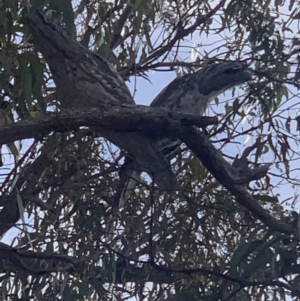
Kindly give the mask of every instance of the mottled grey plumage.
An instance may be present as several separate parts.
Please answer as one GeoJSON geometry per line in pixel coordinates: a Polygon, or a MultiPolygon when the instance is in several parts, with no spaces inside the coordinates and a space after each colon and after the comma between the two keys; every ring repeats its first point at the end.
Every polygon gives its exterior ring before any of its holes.
{"type": "MultiPolygon", "coordinates": [[[[248,70],[248,66],[237,61],[229,61],[220,63],[208,65],[197,72],[179,77],[174,80],[155,98],[151,104],[154,107],[163,107],[172,111],[202,115],[208,107],[211,101],[221,93],[228,89],[251,80],[251,75],[248,70]]],[[[122,169],[120,176],[120,184],[118,188],[116,196],[119,200],[119,206],[122,207],[126,199],[139,180],[141,169],[131,160],[127,158],[122,169]]],[[[156,142],[160,150],[168,157],[170,151],[180,144],[179,140],[162,139],[156,142]]]]}
{"type": "Polygon", "coordinates": [[[175,110],[179,112],[186,113],[198,114],[202,115],[208,107],[211,101],[220,94],[228,89],[245,82],[251,80],[251,75],[248,71],[248,66],[237,61],[228,61],[220,63],[207,65],[207,66],[194,73],[185,75],[177,78],[170,83],[167,87],[163,89],[153,101],[150,106],[157,107],[163,107],[172,111],[175,110]]]}
{"type": "MultiPolygon", "coordinates": [[[[26,21],[32,33],[35,45],[42,54],[50,68],[54,80],[56,85],[57,91],[62,108],[79,108],[96,107],[104,110],[108,110],[113,106],[119,106],[123,104],[135,105],[134,101],[127,86],[118,73],[105,59],[90,51],[68,35],[64,29],[56,25],[40,12],[33,9],[30,13],[26,15],[26,21]]],[[[154,176],[158,186],[162,189],[168,191],[175,189],[176,185],[176,179],[168,162],[163,155],[158,149],[155,141],[139,133],[125,132],[120,133],[112,131],[103,130],[99,128],[93,129],[128,153],[141,169],[154,176]]]]}

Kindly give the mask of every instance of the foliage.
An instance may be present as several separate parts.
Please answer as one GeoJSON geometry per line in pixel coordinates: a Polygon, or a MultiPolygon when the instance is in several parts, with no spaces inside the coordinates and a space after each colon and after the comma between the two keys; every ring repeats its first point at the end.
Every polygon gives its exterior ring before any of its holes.
{"type": "MultiPolygon", "coordinates": [[[[12,247],[0,244],[0,290],[3,300],[126,300],[130,297],[140,300],[286,300],[288,295],[297,300],[300,294],[300,267],[298,263],[298,233],[286,234],[277,232],[263,224],[247,209],[236,203],[235,198],[216,181],[193,154],[185,146],[172,162],[181,190],[170,194],[159,191],[146,178],[132,194],[122,211],[112,206],[118,182],[118,172],[123,161],[123,153],[105,139],[93,137],[84,128],[70,133],[43,135],[36,141],[26,140],[8,145],[7,149],[14,159],[4,152],[1,173],[1,195],[0,231],[2,235],[14,228],[18,233],[8,232],[12,247]]],[[[219,124],[208,130],[212,141],[231,164],[237,154],[242,154],[247,147],[255,144],[248,159],[252,167],[267,162],[274,163],[267,176],[248,187],[260,205],[278,219],[298,227],[298,214],[292,211],[297,201],[299,146],[294,120],[299,109],[298,97],[300,64],[298,31],[300,11],[296,1],[223,0],[213,1],[129,0],[104,1],[84,0],[70,1],[50,0],[44,1],[32,0],[30,5],[50,11],[54,20],[63,25],[79,42],[107,59],[119,72],[125,81],[141,77],[147,78],[151,71],[165,71],[180,74],[193,72],[209,61],[237,59],[250,63],[255,75],[251,83],[226,95],[226,105],[218,99],[210,112],[218,112],[219,124]],[[186,49],[194,56],[190,63],[186,49]],[[217,42],[206,44],[211,39],[217,42]]],[[[15,122],[37,117],[40,113],[59,110],[60,104],[51,75],[44,59],[34,50],[29,30],[23,22],[29,1],[6,0],[0,2],[0,105],[2,115],[13,113],[15,122]]]]}

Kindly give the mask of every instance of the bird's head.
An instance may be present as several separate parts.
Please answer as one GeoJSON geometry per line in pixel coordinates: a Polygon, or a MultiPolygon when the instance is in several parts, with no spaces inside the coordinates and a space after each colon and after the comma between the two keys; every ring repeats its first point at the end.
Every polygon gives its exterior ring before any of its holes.
{"type": "Polygon", "coordinates": [[[208,65],[202,69],[197,72],[199,74],[198,85],[199,89],[203,95],[209,95],[216,96],[221,93],[235,86],[246,82],[251,80],[252,78],[248,65],[242,63],[237,61],[228,61],[215,64],[208,65]]]}
{"type": "Polygon", "coordinates": [[[226,61],[228,62],[216,63],[208,65],[194,73],[184,75],[175,79],[157,96],[151,104],[151,106],[157,106],[164,107],[172,111],[176,110],[178,112],[194,114],[196,113],[202,115],[209,105],[211,101],[221,93],[235,86],[249,81],[252,77],[248,65],[242,63],[237,61],[226,61]]]}

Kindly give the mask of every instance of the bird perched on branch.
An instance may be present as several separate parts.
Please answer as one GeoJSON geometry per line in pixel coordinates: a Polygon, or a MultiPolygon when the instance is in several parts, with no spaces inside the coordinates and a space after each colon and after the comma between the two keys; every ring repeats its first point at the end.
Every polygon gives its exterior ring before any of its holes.
{"type": "MultiPolygon", "coordinates": [[[[29,27],[33,37],[34,45],[41,52],[51,71],[57,89],[57,93],[62,108],[91,108],[95,107],[106,111],[115,106],[120,106],[123,104],[136,105],[127,86],[116,70],[110,64],[110,63],[98,55],[87,49],[70,36],[62,27],[55,24],[46,16],[38,10],[32,9],[25,17],[26,22],[29,27]]],[[[176,188],[176,179],[169,163],[158,149],[156,142],[140,133],[128,132],[120,132],[104,130],[100,128],[93,128],[95,133],[106,138],[119,147],[127,152],[129,157],[138,165],[141,170],[145,171],[154,178],[157,184],[162,190],[171,191],[176,188]]]]}
{"type": "MultiPolygon", "coordinates": [[[[247,65],[237,61],[226,61],[220,63],[208,65],[197,72],[179,77],[174,80],[165,88],[161,92],[153,101],[150,106],[157,107],[162,107],[171,111],[203,115],[212,100],[224,91],[251,80],[251,74],[247,65]]],[[[120,174],[120,183],[116,194],[116,198],[119,203],[119,207],[123,207],[128,196],[134,188],[139,180],[141,172],[141,168],[131,158],[126,158],[120,174]]],[[[171,159],[171,152],[180,145],[179,139],[169,139],[167,138],[156,141],[156,145],[164,154],[169,159],[171,159]]]]}

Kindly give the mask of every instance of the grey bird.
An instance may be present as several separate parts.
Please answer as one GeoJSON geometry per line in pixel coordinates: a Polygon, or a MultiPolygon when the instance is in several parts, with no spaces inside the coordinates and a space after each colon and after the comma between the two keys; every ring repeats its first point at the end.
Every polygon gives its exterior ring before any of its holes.
{"type": "MultiPolygon", "coordinates": [[[[150,106],[155,107],[162,107],[172,111],[203,115],[211,102],[214,99],[220,94],[231,88],[251,80],[252,76],[247,65],[237,61],[225,61],[225,62],[210,64],[192,74],[188,74],[177,78],[170,83],[167,87],[163,89],[153,101],[150,106]]],[[[140,180],[141,170],[136,161],[126,158],[120,173],[120,182],[116,194],[116,198],[119,203],[119,208],[123,207],[125,202],[129,195],[140,180]]],[[[166,139],[156,140],[156,144],[168,159],[172,159],[172,153],[180,144],[179,139],[166,139]]]]}
{"type": "MultiPolygon", "coordinates": [[[[109,62],[95,53],[87,49],[70,36],[62,27],[54,23],[50,18],[46,16],[38,10],[33,9],[24,17],[33,37],[34,44],[42,54],[50,69],[57,89],[57,95],[63,109],[82,108],[98,108],[104,111],[109,109],[114,106],[120,106],[123,104],[136,105],[127,86],[117,71],[111,66],[109,62]]],[[[176,178],[171,168],[169,163],[158,148],[154,140],[139,133],[129,132],[121,132],[109,131],[94,127],[95,133],[106,138],[119,147],[127,152],[128,156],[137,164],[142,171],[146,171],[149,175],[153,177],[159,188],[170,192],[176,188],[176,178]]]]}

